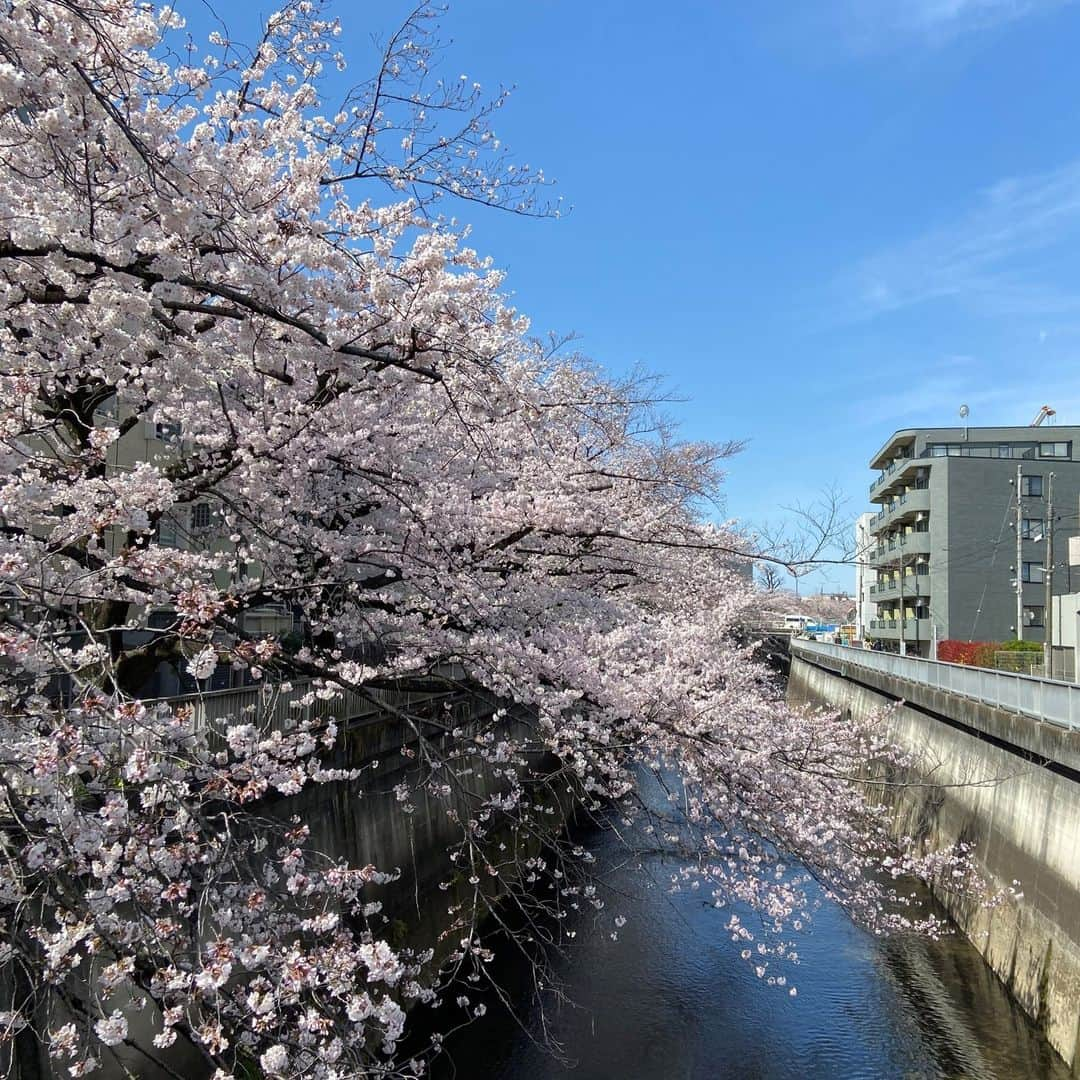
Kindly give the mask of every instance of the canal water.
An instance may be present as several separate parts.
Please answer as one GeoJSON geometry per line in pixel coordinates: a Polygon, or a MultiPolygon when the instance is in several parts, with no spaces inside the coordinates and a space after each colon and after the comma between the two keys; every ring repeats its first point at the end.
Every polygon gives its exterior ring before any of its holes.
{"type": "Polygon", "coordinates": [[[603,913],[578,914],[567,927],[576,933],[555,972],[566,1001],[547,989],[542,1008],[533,998],[523,963],[504,962],[497,973],[513,999],[521,1024],[488,993],[488,1015],[453,1037],[434,1071],[439,1080],[805,1080],[950,1078],[1067,1080],[1069,1073],[968,943],[958,934],[934,941],[912,936],[880,940],[852,925],[837,907],[824,904],[798,942],[798,964],[785,969],[790,987],[768,986],[739,955],[744,946],[723,929],[728,917],[695,892],[670,893],[667,883],[678,862],[657,857],[628,864],[626,851],[610,834],[597,833],[592,842],[598,875],[607,882],[607,905],[603,913]],[[544,1046],[545,1031],[562,1049],[561,1059],[544,1046]],[[613,925],[616,912],[627,917],[623,927],[613,925]]]}

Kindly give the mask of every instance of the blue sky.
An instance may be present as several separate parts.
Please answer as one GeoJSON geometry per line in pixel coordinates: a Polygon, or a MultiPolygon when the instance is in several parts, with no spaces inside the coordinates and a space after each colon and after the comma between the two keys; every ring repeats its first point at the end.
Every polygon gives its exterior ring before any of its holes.
{"type": "MultiPolygon", "coordinates": [[[[1044,402],[1057,408],[1059,423],[1080,422],[1080,6],[1067,0],[845,0],[737,5],[694,0],[664,4],[606,0],[456,0],[443,20],[447,68],[491,87],[517,85],[496,129],[521,160],[544,168],[573,209],[559,221],[534,221],[467,207],[475,245],[509,272],[508,286],[537,331],[577,332],[580,349],[615,373],[640,365],[663,375],[678,400],[668,408],[688,438],[749,440],[728,471],[728,512],[750,522],[779,518],[780,508],[833,483],[849,496],[851,514],[865,509],[869,457],[896,427],[955,424],[960,403],[969,404],[972,424],[1027,424],[1044,402]]],[[[354,74],[367,73],[371,33],[394,27],[405,4],[336,4],[354,74]]],[[[216,9],[234,33],[253,23],[258,7],[222,0],[216,9]]],[[[851,574],[834,569],[820,579],[849,586],[851,574]]],[[[205,18],[181,0],[194,28],[205,18]]]]}

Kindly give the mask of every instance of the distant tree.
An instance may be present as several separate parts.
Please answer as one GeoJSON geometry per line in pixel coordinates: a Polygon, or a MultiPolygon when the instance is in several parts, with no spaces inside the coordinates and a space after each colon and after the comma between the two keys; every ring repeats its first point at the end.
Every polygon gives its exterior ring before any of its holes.
{"type": "Polygon", "coordinates": [[[776,565],[770,563],[758,564],[757,573],[757,584],[766,594],[775,594],[784,588],[786,579],[782,570],[776,565]]]}
{"type": "Polygon", "coordinates": [[[801,598],[801,608],[803,612],[811,616],[819,622],[836,624],[847,622],[854,614],[854,600],[850,597],[842,597],[819,594],[809,594],[801,598]]]}

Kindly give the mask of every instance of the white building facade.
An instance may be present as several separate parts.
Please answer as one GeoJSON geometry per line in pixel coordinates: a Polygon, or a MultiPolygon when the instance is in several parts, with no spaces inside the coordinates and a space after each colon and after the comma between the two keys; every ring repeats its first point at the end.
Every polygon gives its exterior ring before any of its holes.
{"type": "Polygon", "coordinates": [[[875,518],[875,513],[866,512],[858,517],[855,524],[854,551],[856,574],[855,601],[856,605],[856,638],[861,641],[865,641],[871,621],[876,617],[876,606],[870,590],[876,579],[876,571],[869,561],[870,554],[878,544],[870,530],[875,518]]]}

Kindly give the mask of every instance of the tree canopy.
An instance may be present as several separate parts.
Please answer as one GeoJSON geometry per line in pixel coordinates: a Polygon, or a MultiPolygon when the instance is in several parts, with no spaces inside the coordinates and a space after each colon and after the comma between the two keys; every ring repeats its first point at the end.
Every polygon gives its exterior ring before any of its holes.
{"type": "MultiPolygon", "coordinates": [[[[482,842],[488,818],[528,822],[536,813],[518,767],[536,750],[551,752],[586,807],[643,815],[659,839],[673,832],[716,904],[749,907],[776,941],[806,920],[815,881],[859,919],[880,928],[907,922],[885,904],[883,821],[851,782],[859,761],[888,749],[838,716],[791,711],[736,630],[753,601],[737,530],[708,520],[731,447],[681,443],[656,414],[648,381],[619,381],[530,337],[527,319],[505,302],[502,278],[439,210],[448,199],[515,213],[547,213],[545,178],[510,161],[489,123],[502,101],[433,71],[432,10],[423,3],[388,42],[378,72],[331,103],[322,70],[337,64],[338,25],[305,0],[286,5],[249,49],[221,34],[187,49],[174,11],[124,0],[18,0],[0,9],[0,737],[3,963],[13,992],[0,1039],[33,1032],[74,1076],[133,1041],[126,1004],[133,986],[153,1005],[154,1041],[138,1048],[164,1063],[177,1037],[195,1047],[209,1075],[348,1077],[420,1068],[396,1058],[407,1005],[445,999],[464,959],[482,954],[479,900],[469,910],[453,970],[393,945],[369,897],[395,868],[351,865],[311,849],[301,822],[267,840],[255,823],[261,799],[346,779],[322,763],[335,725],[272,730],[265,716],[237,715],[206,731],[183,706],[148,699],[151,676],[165,669],[204,690],[216,669],[267,682],[308,679],[310,701],[409,677],[449,678],[522,710],[529,734],[480,746],[505,781],[497,794],[480,797],[446,863],[504,876],[507,904],[525,895],[527,874],[496,864],[482,842]],[[636,798],[642,770],[672,786],[676,825],[636,798]],[[252,618],[270,610],[290,621],[294,634],[256,633],[252,618]],[[74,977],[95,990],[83,1000],[71,989],[74,977]]],[[[455,760],[402,713],[402,728],[422,746],[417,785],[431,798],[454,798],[467,783],[455,760]]],[[[552,906],[591,903],[585,851],[560,847],[552,906]]],[[[749,943],[757,935],[737,913],[723,924],[749,943]]]]}

